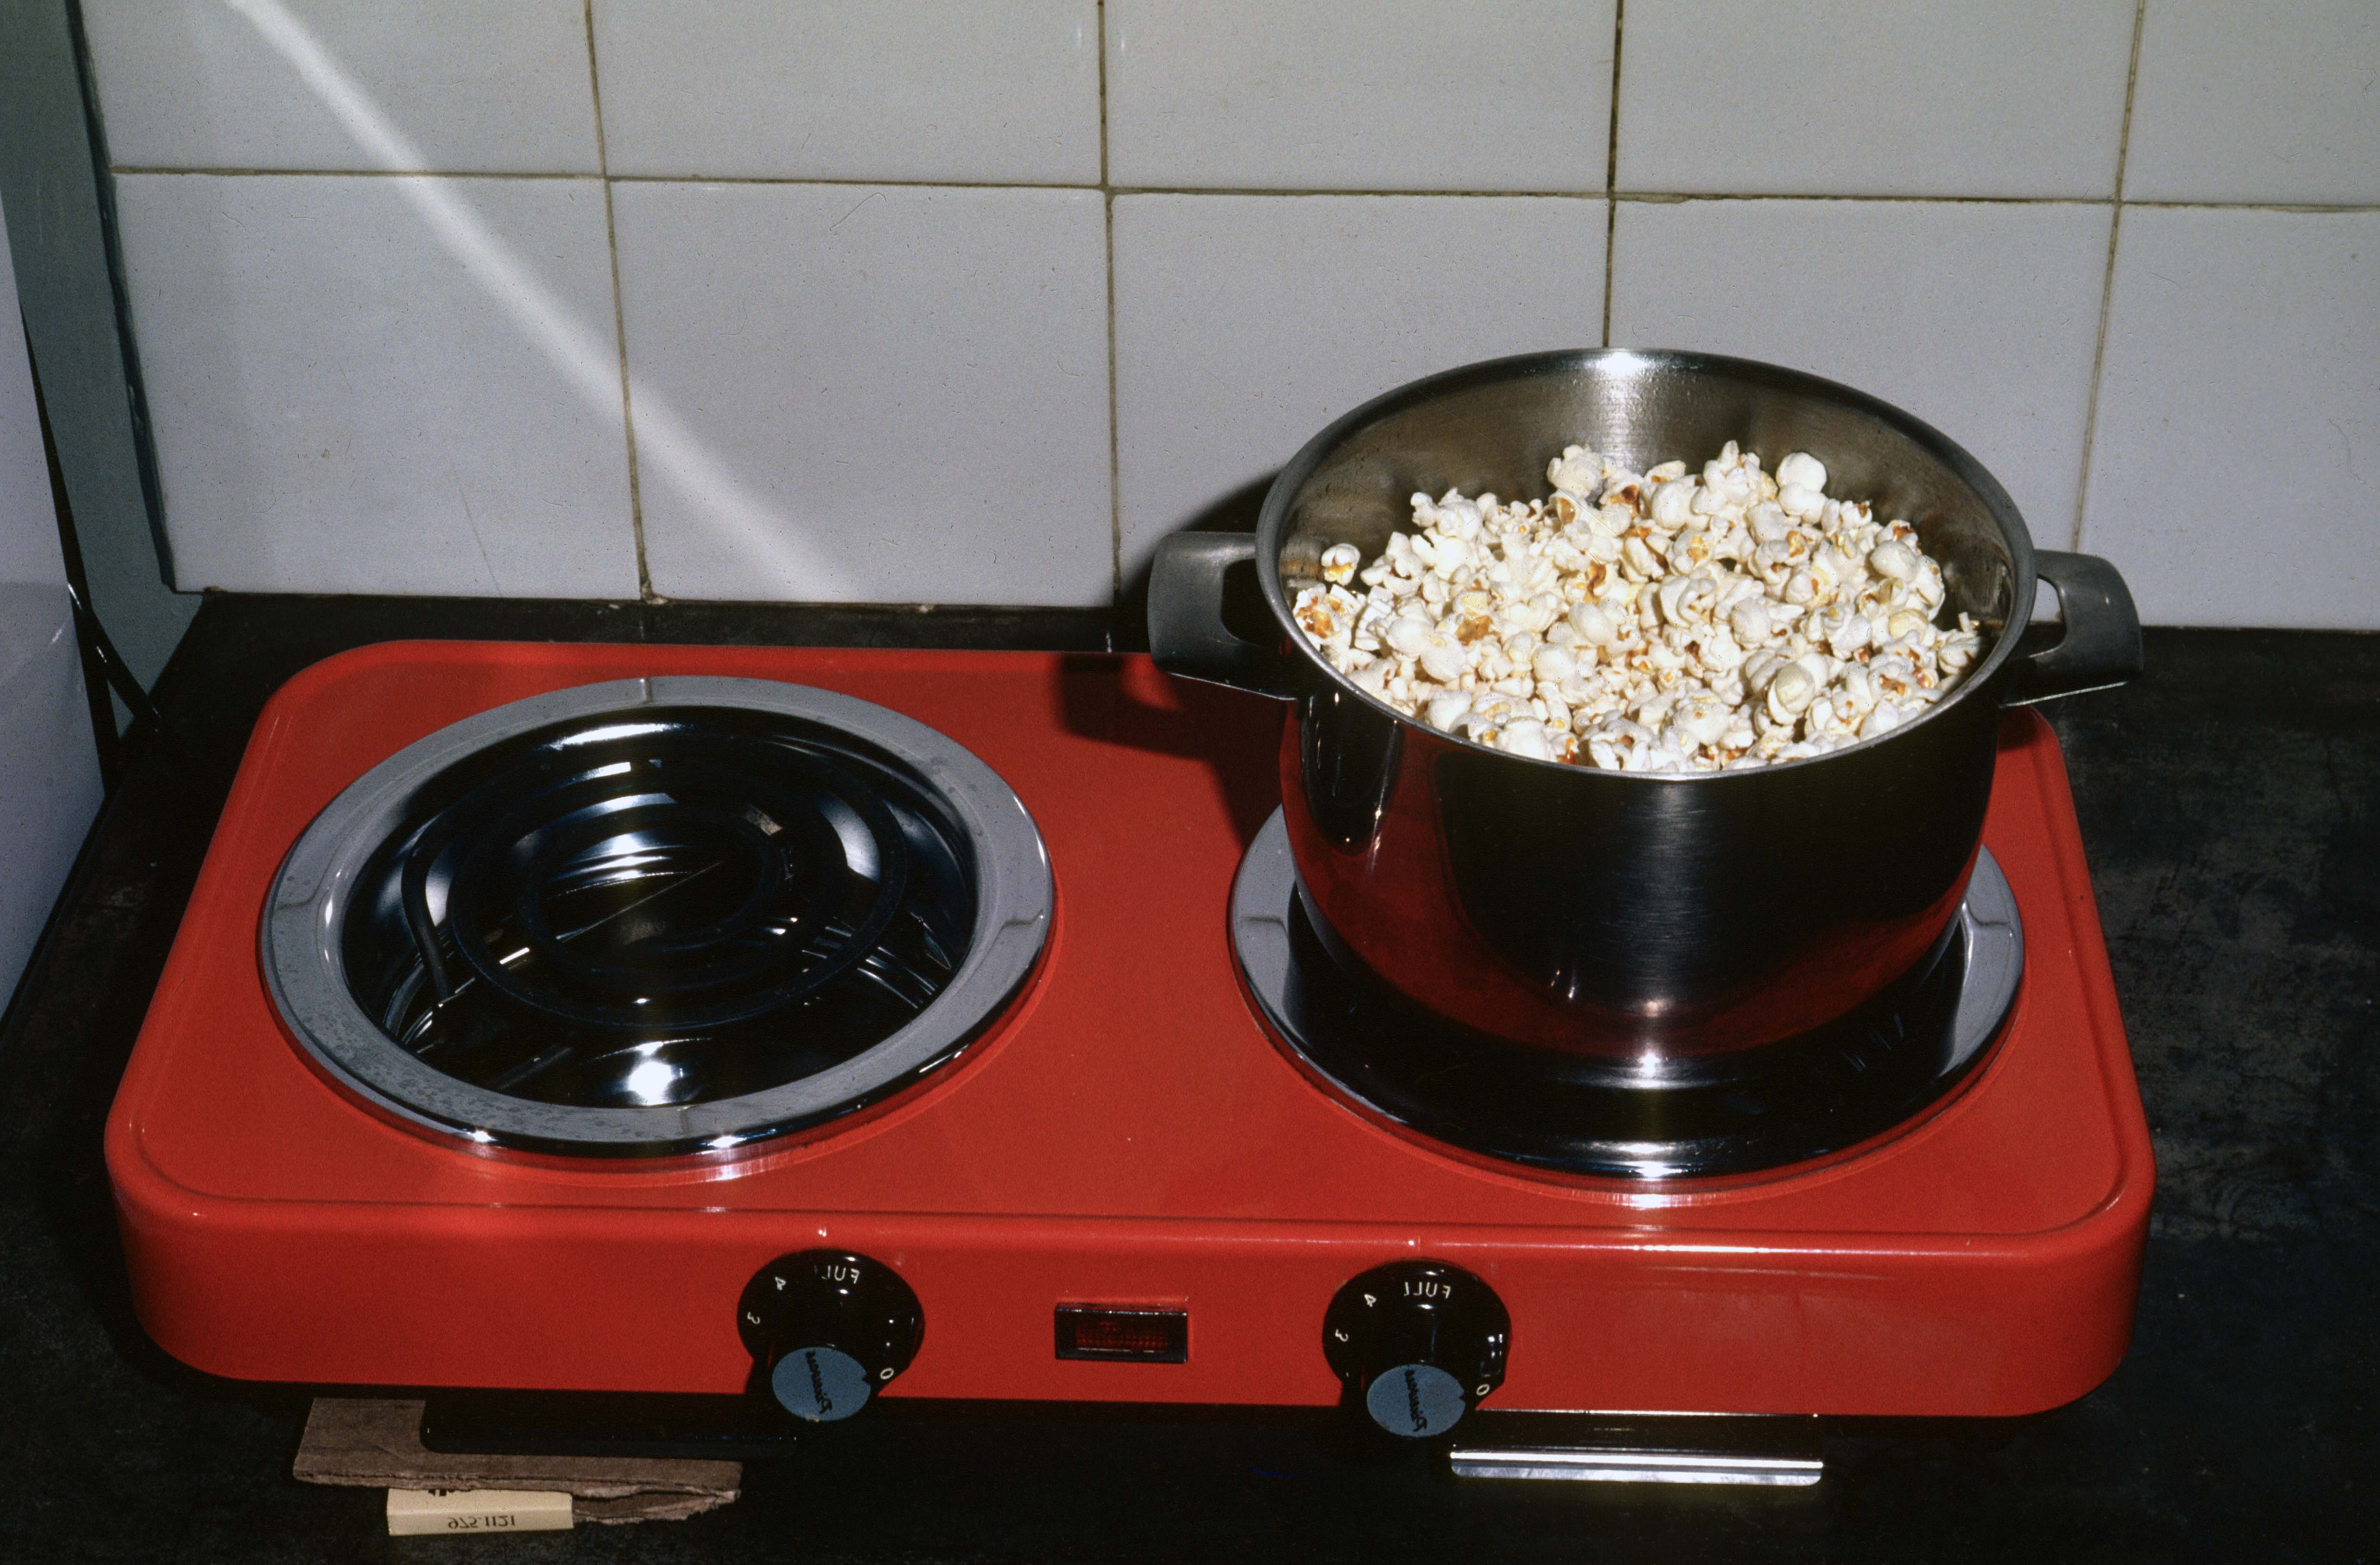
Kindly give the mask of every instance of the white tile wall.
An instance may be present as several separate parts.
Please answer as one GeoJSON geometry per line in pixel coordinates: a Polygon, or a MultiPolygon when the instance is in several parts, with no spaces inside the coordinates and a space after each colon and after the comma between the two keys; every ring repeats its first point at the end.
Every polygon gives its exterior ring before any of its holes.
{"type": "Polygon", "coordinates": [[[1097,192],[930,187],[627,184],[616,192],[617,236],[649,569],[654,590],[667,597],[1090,605],[1107,601],[1113,582],[1104,221],[1097,192]]]}
{"type": "Polygon", "coordinates": [[[614,174],[722,177],[1099,184],[1100,176],[1099,22],[1095,0],[594,0],[610,167],[614,174]]]}
{"type": "Polygon", "coordinates": [[[1602,200],[1560,198],[1132,195],[1117,199],[1114,214],[1118,467],[1123,575],[1135,575],[1160,537],[1204,516],[1280,467],[1322,425],[1370,396],[1424,374],[1486,358],[1544,347],[1591,344],[1599,333],[1605,210],[1602,200]]]}
{"type": "Polygon", "coordinates": [[[2082,541],[2121,564],[2144,618],[2154,623],[2374,629],[2380,585],[2380,214],[2143,209],[2127,212],[2120,238],[2082,541]]]}
{"type": "Polygon", "coordinates": [[[145,168],[373,170],[596,174],[600,168],[583,0],[82,0],[111,156],[117,165],[145,168]]]}
{"type": "Polygon", "coordinates": [[[121,194],[138,336],[188,586],[1095,604],[1128,582],[1165,530],[1223,514],[1336,413],[1418,373],[1496,353],[1598,340],[1704,346],[1811,367],[1907,406],[1969,446],[2010,486],[2045,544],[2082,535],[2135,576],[2151,619],[2380,625],[2380,602],[2344,567],[2308,587],[2240,586],[2232,561],[2286,535],[2296,558],[2371,560],[2380,291],[2368,273],[2380,169],[2380,12],[2369,0],[81,0],[121,194]],[[2251,508],[2181,504],[2171,452],[2224,443],[2298,448],[2313,494],[2277,520],[2251,508]],[[265,170],[412,170],[524,179],[341,179],[265,170]],[[633,424],[622,415],[613,300],[624,295],[633,424]],[[150,178],[144,168],[261,172],[150,178]]]}
{"type": "Polygon", "coordinates": [[[2370,0],[2295,0],[2289,4],[2242,5],[2237,0],[2155,0],[2145,10],[2124,194],[2146,200],[2343,203],[2380,203],[2380,6],[2370,0]]]}
{"type": "Polygon", "coordinates": [[[1623,19],[1618,188],[1659,192],[2106,198],[2114,190],[2135,6],[2134,0],[1630,0],[1623,19]]]}
{"type": "Polygon", "coordinates": [[[596,180],[473,180],[372,176],[119,176],[116,185],[128,276],[180,587],[249,590],[633,598],[638,590],[601,185],[596,180]]]}
{"type": "Polygon", "coordinates": [[[1614,236],[1611,341],[1620,346],[1695,348],[1781,363],[1852,384],[1917,414],[1974,454],[2016,499],[2037,542],[2064,549],[2072,536],[2111,213],[2107,206],[2086,204],[1720,200],[1621,205],[1614,236]]]}
{"type": "Polygon", "coordinates": [[[1110,177],[1119,186],[1439,191],[1602,191],[1606,182],[1615,0],[1373,0],[1354,9],[1335,0],[1107,0],[1110,177]]]}

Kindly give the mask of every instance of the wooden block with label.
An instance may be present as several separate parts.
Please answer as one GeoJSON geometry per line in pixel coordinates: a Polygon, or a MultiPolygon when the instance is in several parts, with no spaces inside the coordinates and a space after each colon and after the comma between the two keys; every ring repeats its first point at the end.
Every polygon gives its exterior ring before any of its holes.
{"type": "MultiPolygon", "coordinates": [[[[415,1400],[317,1398],[292,1470],[301,1481],[381,1489],[396,1494],[455,1497],[453,1515],[521,1516],[520,1508],[495,1503],[499,1491],[510,1501],[538,1501],[528,1509],[559,1508],[565,1496],[571,1505],[567,1518],[536,1523],[537,1528],[685,1518],[733,1501],[739,1492],[741,1467],[732,1461],[433,1452],[421,1443],[424,1402],[415,1400]]],[[[533,1530],[524,1519],[511,1525],[446,1525],[447,1510],[423,1531],[449,1533],[533,1530]]],[[[389,1503],[392,1530],[408,1501],[399,1498],[389,1503]]]]}
{"type": "Polygon", "coordinates": [[[387,1525],[390,1535],[493,1534],[570,1529],[573,1525],[573,1496],[564,1492],[472,1489],[454,1490],[392,1489],[387,1492],[387,1525]]]}

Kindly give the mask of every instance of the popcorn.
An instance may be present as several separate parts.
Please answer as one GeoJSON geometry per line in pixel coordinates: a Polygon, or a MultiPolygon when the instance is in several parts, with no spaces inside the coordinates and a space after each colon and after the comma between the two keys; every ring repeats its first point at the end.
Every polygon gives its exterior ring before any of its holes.
{"type": "Polygon", "coordinates": [[[1880,576],[1906,584],[1917,575],[1919,561],[1917,551],[1895,540],[1886,540],[1870,552],[1867,563],[1871,569],[1880,576]]]}
{"type": "Polygon", "coordinates": [[[1508,503],[1492,493],[1412,495],[1413,530],[1395,532],[1368,564],[1353,544],[1322,551],[1318,583],[1297,592],[1293,617],[1334,669],[1394,709],[1475,744],[1537,759],[1653,774],[1735,770],[1816,757],[1905,725],[1956,687],[1982,660],[1985,639],[1972,618],[1935,625],[1948,594],[1942,570],[1904,519],[1878,523],[1867,503],[1828,498],[1825,463],[1796,451],[1765,472],[1758,455],[1732,442],[1697,469],[1669,460],[1640,475],[1579,444],[1548,464],[1548,499],[1508,503]]]}
{"type": "Polygon", "coordinates": [[[1424,650],[1436,628],[1431,621],[1419,615],[1407,613],[1390,622],[1381,637],[1389,649],[1400,658],[1415,659],[1424,650]]]}
{"type": "Polygon", "coordinates": [[[1787,455],[1778,466],[1776,479],[1780,487],[1794,486],[1822,491],[1828,480],[1828,470],[1820,460],[1807,453],[1796,452],[1787,455]]]}
{"type": "Polygon", "coordinates": [[[1544,723],[1534,720],[1523,719],[1514,721],[1506,725],[1500,736],[1500,746],[1509,753],[1526,756],[1532,758],[1549,760],[1555,758],[1544,723]]]}
{"type": "Polygon", "coordinates": [[[1429,679],[1442,685],[1452,685],[1469,673],[1469,665],[1458,641],[1441,633],[1432,633],[1417,659],[1418,670],[1429,679]]]}

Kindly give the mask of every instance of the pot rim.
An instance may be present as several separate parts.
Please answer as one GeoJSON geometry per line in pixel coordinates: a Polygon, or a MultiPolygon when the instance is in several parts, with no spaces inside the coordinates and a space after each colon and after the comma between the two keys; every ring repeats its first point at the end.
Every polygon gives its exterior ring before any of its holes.
{"type": "Polygon", "coordinates": [[[1258,579],[1267,602],[1298,655],[1333,688],[1444,743],[1520,764],[1649,784],[1714,782],[1824,764],[1852,752],[1888,744],[1984,689],[2013,657],[2037,595],[2036,564],[2029,529],[2012,498],[1973,455],[1936,428],[1889,403],[1833,380],[1760,361],[1681,349],[1601,347],[1545,350],[1488,359],[1427,375],[1376,396],[1334,420],[1306,443],[1275,478],[1263,503],[1255,534],[1258,579]],[[1952,694],[1894,731],[1822,755],[1736,770],[1700,772],[1629,772],[1514,755],[1436,728],[1364,690],[1332,666],[1297,625],[1281,576],[1280,552],[1291,501],[1322,462],[1357,431],[1387,416],[1476,384],[1597,368],[1634,375],[1655,368],[1722,374],[1837,401],[1899,431],[1933,455],[1979,497],[2010,548],[2013,582],[2010,614],[1988,652],[1952,694]]]}

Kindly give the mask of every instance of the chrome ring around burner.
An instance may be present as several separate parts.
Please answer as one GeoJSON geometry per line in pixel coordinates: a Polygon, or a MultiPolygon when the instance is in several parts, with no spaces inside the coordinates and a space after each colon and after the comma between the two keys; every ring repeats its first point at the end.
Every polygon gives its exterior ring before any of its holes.
{"type": "Polygon", "coordinates": [[[1014,993],[1033,968],[1047,939],[1054,898],[1044,842],[1025,807],[997,773],[952,738],[888,709],[832,692],[767,680],[675,676],[607,682],[552,692],[486,711],[430,734],[376,766],[344,790],[301,834],[277,872],[259,929],[262,971],[275,1007],[300,1046],[336,1079],[388,1112],[469,1141],[599,1156],[634,1156],[727,1149],[869,1103],[952,1057],[1014,993]],[[975,862],[978,902],[973,939],[954,975],[925,1010],[899,1031],[828,1070],[759,1092],[713,1101],[622,1108],[545,1104],[480,1087],[438,1072],[391,1039],[356,1001],[346,979],[341,934],[358,879],[387,836],[405,821],[418,792],[458,761],[491,746],[556,723],[650,710],[723,708],[792,718],[865,742],[912,770],[964,824],[975,862]]]}
{"type": "MultiPolygon", "coordinates": [[[[1371,1118],[1389,1122],[1448,1146],[1526,1166],[1645,1178],[1670,1177],[1682,1171],[1663,1165],[1665,1147],[1654,1142],[1635,1143],[1607,1165],[1583,1166],[1522,1153],[1503,1152],[1441,1134],[1415,1115],[1378,1100],[1327,1063],[1301,1025],[1294,998],[1299,977],[1292,928],[1302,897],[1283,816],[1277,810],[1250,844],[1235,878],[1230,910],[1232,943],[1235,958],[1268,1029],[1305,1074],[1371,1118]]],[[[2001,1031],[2014,1006],[2023,970],[2023,937],[2015,894],[1988,848],[1981,850],[1952,930],[1961,967],[1956,1005],[1949,1021],[1949,1045],[1932,1079],[1932,1091],[1911,1106],[1919,1116],[1966,1074],[2001,1031]]],[[[1893,1128],[1884,1123],[1851,1140],[1814,1146],[1805,1156],[1820,1156],[1893,1128]]],[[[1747,1171],[1803,1160],[1800,1156],[1694,1171],[1747,1171]]]]}

